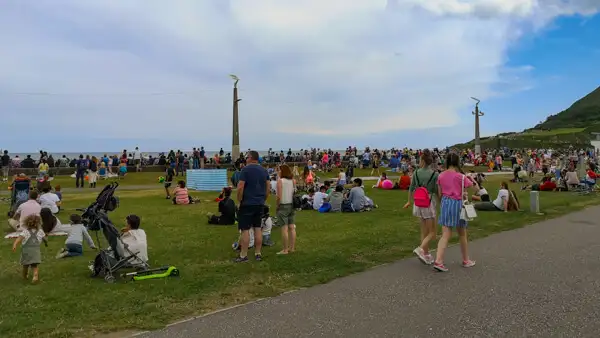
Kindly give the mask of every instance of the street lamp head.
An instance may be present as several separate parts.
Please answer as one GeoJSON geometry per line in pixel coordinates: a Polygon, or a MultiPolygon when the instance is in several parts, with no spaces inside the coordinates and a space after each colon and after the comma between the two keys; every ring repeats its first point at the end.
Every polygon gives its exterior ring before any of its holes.
{"type": "Polygon", "coordinates": [[[474,97],[472,97],[470,98],[478,103],[480,103],[480,100],[474,97]]]}
{"type": "Polygon", "coordinates": [[[231,76],[229,77],[235,81],[239,81],[239,79],[236,75],[232,74],[228,75],[231,76]]]}

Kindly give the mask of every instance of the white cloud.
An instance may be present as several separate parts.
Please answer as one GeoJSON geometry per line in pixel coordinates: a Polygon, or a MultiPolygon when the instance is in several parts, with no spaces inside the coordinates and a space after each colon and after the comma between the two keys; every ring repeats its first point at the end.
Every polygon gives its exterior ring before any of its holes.
{"type": "MultiPolygon", "coordinates": [[[[245,143],[264,143],[255,132],[259,129],[291,134],[336,136],[348,139],[357,134],[453,126],[459,122],[459,112],[470,103],[470,96],[485,98],[495,94],[494,86],[531,72],[527,64],[521,69],[505,69],[506,51],[516,34],[529,25],[542,26],[559,15],[594,14],[599,8],[597,1],[533,0],[352,0],[180,0],[176,2],[157,0],[40,0],[8,3],[0,14],[0,44],[4,47],[0,59],[0,93],[33,92],[57,95],[0,95],[11,111],[29,114],[32,120],[50,116],[43,128],[65,128],[81,126],[81,117],[94,120],[100,137],[154,138],[158,135],[184,139],[210,138],[227,145],[230,139],[231,103],[229,72],[240,76],[242,135],[255,135],[245,143]],[[175,124],[184,125],[186,132],[175,132],[175,124]]],[[[5,122],[15,126],[22,116],[12,114],[5,122]]],[[[290,138],[289,142],[302,142],[303,138],[290,138]]]]}

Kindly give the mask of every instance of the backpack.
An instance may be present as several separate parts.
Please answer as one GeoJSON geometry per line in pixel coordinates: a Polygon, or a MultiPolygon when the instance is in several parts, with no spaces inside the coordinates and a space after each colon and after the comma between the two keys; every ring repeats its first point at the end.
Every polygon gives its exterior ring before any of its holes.
{"type": "MultiPolygon", "coordinates": [[[[418,207],[426,208],[430,207],[432,197],[426,187],[422,186],[418,178],[418,171],[414,174],[417,182],[417,186],[418,186],[415,190],[413,194],[414,205],[418,207]]],[[[430,183],[435,175],[435,170],[431,176],[426,185],[427,187],[430,183]]]]}
{"type": "Polygon", "coordinates": [[[301,196],[297,195],[296,194],[293,198],[293,208],[296,209],[300,209],[302,206],[302,200],[301,196]]]}

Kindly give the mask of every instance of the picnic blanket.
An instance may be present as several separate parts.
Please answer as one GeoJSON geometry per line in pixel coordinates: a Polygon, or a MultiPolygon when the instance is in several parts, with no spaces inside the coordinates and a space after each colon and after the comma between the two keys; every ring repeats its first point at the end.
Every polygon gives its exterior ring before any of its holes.
{"type": "MultiPolygon", "coordinates": [[[[49,236],[68,236],[68,232],[58,231],[56,232],[52,232],[47,235],[49,236]]],[[[20,236],[20,232],[13,232],[8,234],[3,238],[8,239],[12,239],[16,238],[20,236]]]]}

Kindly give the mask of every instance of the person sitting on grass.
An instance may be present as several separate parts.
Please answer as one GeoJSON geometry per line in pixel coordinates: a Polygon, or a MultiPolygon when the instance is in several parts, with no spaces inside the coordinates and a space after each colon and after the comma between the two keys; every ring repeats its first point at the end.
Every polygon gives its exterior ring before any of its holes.
{"type": "Polygon", "coordinates": [[[51,186],[45,186],[42,191],[42,193],[39,198],[39,202],[42,208],[46,208],[50,209],[53,214],[57,214],[60,210],[61,203],[61,199],[55,194],[51,190],[51,186]]]}
{"type": "Polygon", "coordinates": [[[35,215],[39,216],[41,209],[41,205],[37,202],[38,196],[38,191],[32,190],[29,194],[29,200],[19,205],[17,209],[12,218],[8,220],[9,225],[16,231],[21,231],[21,227],[26,218],[31,215],[35,215]]]}
{"type": "MultiPolygon", "coordinates": [[[[122,243],[127,246],[128,249],[140,259],[138,260],[132,260],[131,265],[133,266],[148,262],[147,239],[145,231],[140,228],[141,219],[138,216],[133,214],[126,217],[126,227],[121,230],[121,241],[117,243],[122,243]]],[[[120,253],[125,253],[124,247],[119,247],[120,253]]]]}
{"type": "Polygon", "coordinates": [[[340,168],[338,176],[337,185],[344,186],[346,183],[346,174],[342,168],[340,168]]]}
{"type": "Polygon", "coordinates": [[[344,199],[343,192],[343,187],[342,185],[338,185],[335,187],[335,191],[330,194],[328,198],[329,202],[331,206],[329,212],[341,212],[342,210],[342,204],[344,199]]]}
{"type": "Polygon", "coordinates": [[[185,205],[193,203],[191,196],[189,196],[185,181],[181,180],[177,182],[178,186],[173,190],[172,195],[174,196],[172,200],[174,205],[185,205]]]}
{"type": "MultiPolygon", "coordinates": [[[[271,218],[269,213],[270,211],[269,206],[265,205],[263,208],[263,214],[261,223],[262,241],[262,245],[267,246],[273,246],[274,242],[271,239],[270,235],[272,230],[273,222],[272,218],[271,218]]],[[[232,248],[237,251],[241,250],[240,240],[241,242],[241,229],[240,231],[240,235],[237,241],[233,243],[232,248]]],[[[255,240],[254,236],[254,232],[250,231],[249,234],[249,244],[248,248],[253,248],[255,240]]]]}
{"type": "Polygon", "coordinates": [[[503,181],[501,183],[497,198],[493,201],[489,202],[489,201],[478,202],[474,204],[474,209],[481,211],[501,211],[505,212],[512,211],[519,211],[519,204],[513,192],[509,190],[508,183],[503,181]]]}
{"type": "Polygon", "coordinates": [[[476,194],[471,196],[472,201],[490,202],[490,197],[487,190],[482,186],[482,184],[481,180],[475,179],[473,182],[475,186],[476,192],[477,190],[476,194]]]}
{"type": "Polygon", "coordinates": [[[208,215],[208,224],[217,225],[234,225],[236,221],[237,207],[235,203],[231,198],[232,188],[230,187],[225,187],[223,190],[223,199],[219,201],[218,210],[221,215],[208,215]]]}
{"type": "Polygon", "coordinates": [[[353,181],[353,186],[350,191],[346,197],[346,201],[343,203],[342,212],[358,212],[362,211],[365,207],[366,198],[362,184],[362,179],[356,177],[353,181]]]}
{"type": "Polygon", "coordinates": [[[327,187],[323,185],[323,186],[320,187],[319,191],[314,193],[314,194],[312,202],[313,208],[315,210],[319,210],[325,201],[327,197],[326,190],[327,192],[327,187]]]}
{"type": "Polygon", "coordinates": [[[533,184],[530,186],[526,185],[521,188],[521,190],[542,191],[554,191],[557,189],[557,185],[554,178],[550,177],[550,174],[546,174],[542,179],[541,184],[533,184]]]}
{"type": "Polygon", "coordinates": [[[561,176],[565,178],[566,182],[566,184],[570,187],[576,187],[580,184],[580,180],[577,173],[573,167],[572,167],[567,170],[569,171],[564,172],[561,176]]]}
{"type": "Polygon", "coordinates": [[[59,199],[62,203],[62,196],[61,187],[60,185],[56,185],[54,188],[54,194],[58,196],[59,199]]]}
{"type": "Polygon", "coordinates": [[[586,172],[586,177],[580,182],[593,188],[596,184],[596,180],[600,177],[596,172],[596,168],[597,169],[595,164],[590,162],[588,165],[588,168],[586,172]]]}
{"type": "Polygon", "coordinates": [[[65,247],[57,254],[56,258],[59,259],[67,257],[72,257],[79,256],[83,255],[83,239],[87,242],[91,249],[97,249],[91,237],[88,232],[87,228],[82,224],[82,220],[81,216],[73,213],[70,217],[70,227],[66,228],[67,233],[68,231],[68,236],[65,242],[65,247]]]}
{"type": "Polygon", "coordinates": [[[119,164],[119,176],[123,178],[127,175],[127,164],[122,162],[122,163],[119,164]]]}
{"type": "Polygon", "coordinates": [[[175,171],[173,166],[169,165],[166,170],[165,173],[165,179],[164,186],[166,194],[166,199],[171,199],[171,195],[169,191],[170,186],[171,187],[174,175],[175,175],[175,171]]]}
{"type": "Polygon", "coordinates": [[[396,189],[403,190],[408,190],[411,184],[411,176],[409,176],[408,169],[407,171],[406,169],[402,171],[402,174],[396,184],[396,189]]]}
{"type": "Polygon", "coordinates": [[[309,194],[306,194],[301,197],[302,203],[300,209],[303,210],[313,210],[313,203],[315,192],[314,188],[309,188],[308,193],[309,194]]]}
{"type": "Polygon", "coordinates": [[[383,183],[386,179],[387,181],[387,175],[384,171],[384,174],[383,172],[375,185],[374,184],[372,188],[381,188],[383,187],[383,183]]]}
{"type": "Polygon", "coordinates": [[[107,178],[107,172],[106,163],[103,161],[101,161],[99,166],[98,175],[100,178],[105,179],[107,178]]]}

